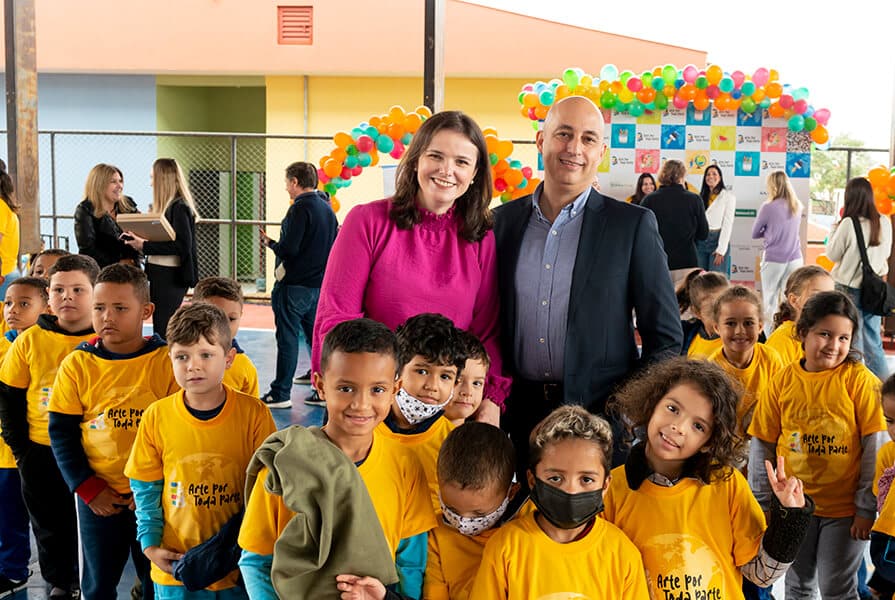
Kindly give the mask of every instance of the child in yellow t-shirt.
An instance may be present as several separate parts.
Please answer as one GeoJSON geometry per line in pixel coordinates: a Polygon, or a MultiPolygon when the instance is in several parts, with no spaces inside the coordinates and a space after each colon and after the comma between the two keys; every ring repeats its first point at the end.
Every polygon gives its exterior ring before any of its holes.
{"type": "Polygon", "coordinates": [[[603,508],[603,493],[609,483],[610,458],[612,454],[612,433],[608,422],[577,406],[563,406],[553,411],[535,427],[530,436],[530,465],[527,476],[535,511],[504,524],[487,542],[470,596],[476,599],[585,598],[644,599],[649,598],[640,553],[617,527],[598,516],[603,508]]]}
{"type": "Polygon", "coordinates": [[[8,351],[0,369],[0,420],[3,437],[15,456],[22,483],[22,493],[36,538],[41,575],[47,583],[53,596],[68,596],[77,586],[77,532],[75,506],[52,452],[48,430],[48,406],[57,369],[62,360],[80,343],[94,337],[91,319],[93,299],[93,284],[100,269],[93,258],[81,255],[62,256],[49,270],[49,304],[54,315],[40,315],[36,324],[19,335],[8,351]]]}
{"type": "Polygon", "coordinates": [[[883,383],[881,391],[881,405],[890,441],[885,443],[880,449],[877,458],[873,486],[873,491],[876,498],[879,515],[870,533],[870,556],[876,568],[868,584],[881,599],[891,600],[895,594],[895,571],[892,566],[895,561],[895,494],[889,502],[889,494],[895,475],[895,374],[883,383]]]}
{"type": "Polygon", "coordinates": [[[798,268],[788,277],[784,291],[784,296],[778,310],[773,316],[773,331],[767,338],[766,345],[777,351],[784,365],[800,360],[803,356],[802,343],[796,332],[796,325],[800,317],[802,309],[808,300],[816,293],[834,291],[834,282],[830,274],[822,268],[816,265],[809,265],[798,268]]]}
{"type": "MultiPolygon", "coordinates": [[[[29,568],[30,552],[28,516],[21,494],[21,483],[12,451],[5,442],[0,439],[0,548],[4,548],[0,555],[0,593],[13,592],[24,587],[30,574],[29,568]]],[[[47,280],[31,277],[23,277],[16,280],[7,287],[3,311],[4,320],[11,327],[0,339],[0,363],[18,334],[35,324],[39,316],[48,310],[47,280]]]]}
{"type": "Polygon", "coordinates": [[[772,376],[782,368],[783,364],[777,352],[763,344],[757,343],[762,327],[761,300],[753,290],[744,286],[732,286],[723,292],[716,301],[713,310],[714,318],[723,346],[710,356],[709,360],[718,364],[732,377],[742,384],[744,392],[737,409],[737,433],[741,436],[745,435],[760,391],[766,388],[772,376]]]}
{"type": "MultiPolygon", "coordinates": [[[[420,598],[426,559],[427,532],[435,526],[425,475],[417,458],[412,452],[379,431],[377,427],[387,415],[401,382],[397,379],[398,351],[394,333],[381,323],[367,319],[356,319],[338,324],[325,337],[321,354],[320,372],[315,373],[315,388],[326,404],[329,418],[322,432],[355,463],[365,484],[397,568],[400,583],[393,590],[411,598],[420,598]]],[[[262,469],[258,474],[248,499],[245,518],[239,536],[239,544],[243,551],[239,566],[251,598],[276,598],[270,575],[276,541],[294,515],[281,496],[271,493],[263,486],[268,470],[262,469]]],[[[290,564],[279,561],[287,575],[290,564]]],[[[344,575],[350,579],[357,575],[344,575]]]]}
{"type": "Polygon", "coordinates": [[[445,417],[455,426],[459,426],[475,414],[482,402],[485,383],[490,365],[490,359],[484,346],[478,338],[467,331],[460,330],[459,334],[466,360],[458,379],[451,399],[445,408],[445,417]]]}
{"type": "Polygon", "coordinates": [[[223,383],[236,390],[255,397],[259,397],[259,385],[256,367],[248,356],[239,345],[236,338],[243,314],[244,298],[242,289],[238,282],[232,279],[223,277],[207,277],[200,280],[195,287],[192,298],[193,302],[206,302],[217,306],[223,310],[227,316],[229,321],[233,347],[237,350],[232,364],[225,374],[223,383]]]}
{"type": "Polygon", "coordinates": [[[129,553],[144,588],[148,590],[150,565],[137,542],[132,495],[124,470],[144,410],[152,403],[177,391],[166,344],[157,334],[145,339],[142,334],[143,322],[152,315],[148,279],[142,270],[132,265],[115,263],[100,271],[94,290],[93,325],[98,337],[94,341],[82,343],[62,361],[54,383],[49,409],[49,427],[51,446],[68,487],[77,497],[78,518],[83,558],[81,590],[86,598],[114,597],[129,553]]]}
{"type": "Polygon", "coordinates": [[[496,427],[485,423],[471,422],[463,424],[452,431],[445,440],[439,453],[437,466],[441,511],[436,529],[430,532],[423,597],[429,600],[466,600],[472,598],[471,589],[480,565],[485,544],[508,518],[507,507],[518,490],[518,484],[513,483],[515,464],[515,451],[507,435],[496,427]]]}
{"type": "MultiPolygon", "coordinates": [[[[802,546],[786,579],[787,596],[808,597],[818,586],[823,597],[851,597],[856,595],[856,576],[875,516],[875,504],[872,493],[875,459],[879,444],[877,433],[886,429],[879,399],[879,380],[862,364],[852,349],[852,340],[859,327],[859,312],[847,296],[839,292],[821,292],[810,298],[803,308],[796,328],[804,347],[804,358],[785,367],[773,378],[757,404],[749,430],[752,437],[752,463],[776,456],[786,460],[786,469],[804,482],[805,490],[816,502],[816,511],[811,520],[812,536],[802,546]]],[[[766,485],[752,472],[749,479],[757,499],[766,507],[769,496],[766,485]]]]}
{"type": "Polygon", "coordinates": [[[68,256],[72,254],[64,249],[52,248],[41,251],[33,256],[29,269],[29,276],[37,277],[47,279],[49,270],[53,266],[57,260],[63,256],[68,256]]]}
{"type": "Polygon", "coordinates": [[[721,340],[716,331],[712,308],[716,299],[730,284],[725,276],[719,273],[694,270],[685,279],[677,291],[678,304],[682,315],[689,312],[693,317],[680,323],[684,334],[681,354],[699,358],[706,358],[721,346],[721,340]]]}
{"type": "Polygon", "coordinates": [[[444,410],[452,398],[457,380],[466,360],[458,331],[450,320],[440,314],[424,313],[410,318],[397,328],[398,354],[402,385],[395,397],[390,412],[377,428],[384,436],[397,441],[415,453],[420,460],[427,478],[434,511],[439,509],[436,469],[437,456],[442,443],[454,426],[444,415],[444,410]]]}
{"type": "Polygon", "coordinates": [[[773,488],[775,501],[769,508],[770,522],[766,529],[765,516],[752,494],[743,475],[734,467],[744,458],[745,442],[737,433],[736,413],[741,389],[717,364],[702,360],[676,358],[658,365],[625,385],[616,395],[616,406],[633,433],[641,431],[641,440],[633,446],[625,464],[615,469],[607,494],[605,518],[620,527],[641,551],[652,598],[677,597],[743,599],[743,577],[761,587],[769,586],[786,571],[807,531],[812,505],[803,494],[801,481],[785,475],[782,459],[774,470],[771,463],[753,462],[752,472],[765,474],[773,488]]]}
{"type": "MultiPolygon", "coordinates": [[[[255,450],[275,428],[271,413],[259,400],[227,387],[221,381],[235,354],[231,342],[228,318],[220,308],[204,303],[180,307],[169,322],[166,335],[175,377],[182,390],[150,405],[143,414],[131,455],[125,468],[135,499],[138,539],[144,554],[150,559],[156,599],[189,598],[193,596],[174,575],[187,576],[179,564],[184,555],[224,529],[234,532],[232,539],[220,541],[226,547],[236,547],[234,520],[241,518],[246,469],[255,450]]],[[[202,598],[245,598],[245,593],[237,586],[238,570],[228,551],[226,558],[218,555],[215,570],[200,574],[206,587],[201,593],[202,598]],[[214,581],[210,572],[223,574],[214,581]]],[[[197,573],[190,574],[195,583],[197,573]]]]}

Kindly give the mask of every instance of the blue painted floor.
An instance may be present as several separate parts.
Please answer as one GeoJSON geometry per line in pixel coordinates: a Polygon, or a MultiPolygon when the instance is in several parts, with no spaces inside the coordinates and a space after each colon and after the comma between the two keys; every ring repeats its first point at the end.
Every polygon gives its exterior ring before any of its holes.
{"type": "MultiPolygon", "coordinates": [[[[239,344],[252,360],[258,371],[260,393],[265,394],[275,374],[276,364],[276,344],[272,330],[241,330],[238,336],[239,344]]],[[[324,412],[322,407],[305,405],[302,400],[311,393],[310,385],[294,385],[292,391],[293,408],[289,409],[275,409],[271,411],[278,428],[284,428],[294,424],[309,426],[322,424],[324,412]]],[[[36,551],[32,537],[32,574],[27,589],[6,598],[14,600],[46,600],[43,580],[40,575],[36,551]]],[[[135,570],[129,560],[118,587],[118,597],[125,599],[130,598],[130,590],[136,580],[135,570]]],[[[296,371],[296,375],[301,375],[309,369],[310,359],[303,348],[296,371]]]]}

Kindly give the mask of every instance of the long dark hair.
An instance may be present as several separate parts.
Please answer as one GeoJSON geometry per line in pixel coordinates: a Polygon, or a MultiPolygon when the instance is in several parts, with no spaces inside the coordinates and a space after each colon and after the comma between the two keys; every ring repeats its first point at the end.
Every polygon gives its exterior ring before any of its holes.
{"type": "Polygon", "coordinates": [[[880,215],[875,205],[872,187],[869,181],[861,176],[849,180],[846,185],[844,195],[843,218],[848,217],[854,221],[863,218],[869,219],[870,227],[870,234],[867,246],[878,246],[880,242],[880,215]]]}
{"type": "Polygon", "coordinates": [[[7,171],[7,166],[4,160],[0,160],[0,196],[14,213],[18,213],[19,205],[16,200],[14,186],[11,178],[7,171]]]}
{"type": "Polygon", "coordinates": [[[796,326],[796,333],[803,340],[814,326],[824,318],[831,315],[844,317],[850,320],[853,326],[853,334],[850,340],[849,350],[845,360],[851,362],[858,362],[861,358],[861,353],[854,349],[854,337],[860,327],[860,317],[859,312],[852,300],[844,293],[838,291],[818,292],[808,300],[803,308],[796,326]]]}
{"type": "Polygon", "coordinates": [[[711,194],[718,194],[725,189],[725,186],[723,178],[723,173],[717,165],[710,165],[704,170],[700,194],[705,207],[708,208],[711,194]],[[719,182],[715,188],[711,188],[707,185],[705,177],[711,168],[718,172],[719,182]]]}
{"type": "Polygon", "coordinates": [[[422,221],[417,202],[419,187],[417,176],[417,166],[421,156],[429,146],[435,135],[442,130],[447,129],[463,134],[477,149],[475,177],[464,194],[455,201],[455,211],[461,221],[460,235],[469,242],[479,242],[494,225],[489,207],[492,187],[489,153],[481,129],[470,117],[459,111],[445,111],[435,114],[422,123],[397,167],[395,189],[395,194],[392,200],[390,215],[400,229],[408,230],[422,221]]]}
{"type": "Polygon", "coordinates": [[[638,178],[635,193],[634,192],[632,203],[639,205],[643,199],[647,194],[642,191],[642,185],[644,180],[647,179],[651,180],[653,184],[654,190],[658,189],[655,178],[650,173],[644,172],[638,178]]]}

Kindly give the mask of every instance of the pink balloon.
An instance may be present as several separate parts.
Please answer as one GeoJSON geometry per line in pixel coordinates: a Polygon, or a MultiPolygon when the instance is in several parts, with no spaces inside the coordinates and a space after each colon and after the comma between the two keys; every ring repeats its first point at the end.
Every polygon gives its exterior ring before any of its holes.
{"type": "Polygon", "coordinates": [[[717,98],[720,94],[720,88],[716,85],[711,85],[706,88],[706,93],[708,98],[713,100],[717,98]]]}
{"type": "Polygon", "coordinates": [[[356,143],[357,148],[361,152],[368,152],[373,149],[374,145],[374,141],[370,136],[366,135],[362,135],[357,138],[356,143]]]}
{"type": "Polygon", "coordinates": [[[396,141],[393,148],[390,153],[389,153],[391,157],[396,159],[400,159],[403,154],[405,150],[403,143],[399,141],[396,141]]]}
{"type": "Polygon", "coordinates": [[[340,176],[343,180],[347,180],[351,178],[352,174],[351,170],[347,167],[343,167],[341,171],[340,176]]]}
{"type": "Polygon", "coordinates": [[[745,75],[742,71],[736,70],[730,75],[734,82],[736,88],[740,88],[745,80],[745,75]]]}
{"type": "Polygon", "coordinates": [[[822,108],[815,111],[813,116],[817,122],[821,125],[826,126],[831,115],[829,109],[822,108]]]}
{"type": "Polygon", "coordinates": [[[782,94],[779,99],[779,103],[781,107],[785,109],[789,109],[793,107],[794,103],[793,97],[788,94],[782,94]]]}
{"type": "Polygon", "coordinates": [[[636,93],[642,89],[643,85],[641,79],[637,77],[630,77],[627,82],[627,86],[629,90],[636,93]]]}
{"type": "Polygon", "coordinates": [[[688,101],[680,95],[676,94],[673,99],[673,105],[679,109],[683,109],[687,107],[688,101]]]}
{"type": "Polygon", "coordinates": [[[359,165],[358,165],[351,169],[352,176],[357,176],[361,174],[364,168],[359,165]]]}
{"type": "Polygon", "coordinates": [[[522,89],[522,91],[527,92],[531,92],[535,89],[533,84],[525,84],[522,89]]]}
{"type": "Polygon", "coordinates": [[[317,173],[318,171],[318,180],[325,184],[325,183],[329,183],[330,179],[323,170],[322,168],[318,168],[317,173]]]}
{"type": "Polygon", "coordinates": [[[808,103],[805,99],[801,99],[793,102],[793,109],[795,113],[801,115],[805,113],[808,107],[808,103]]]}
{"type": "Polygon", "coordinates": [[[752,81],[758,86],[762,86],[766,84],[769,80],[770,73],[765,67],[758,68],[753,74],[752,81]]]}
{"type": "Polygon", "coordinates": [[[521,169],[521,171],[523,175],[526,179],[530,179],[532,176],[533,171],[530,167],[526,166],[521,169]]]}
{"type": "Polygon", "coordinates": [[[684,67],[682,74],[684,81],[688,83],[694,83],[698,75],[698,70],[693,64],[689,64],[684,67]]]}

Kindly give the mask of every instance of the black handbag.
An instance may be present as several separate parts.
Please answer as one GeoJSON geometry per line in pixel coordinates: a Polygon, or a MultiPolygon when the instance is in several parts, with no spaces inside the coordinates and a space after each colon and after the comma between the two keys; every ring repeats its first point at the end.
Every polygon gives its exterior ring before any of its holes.
{"type": "Polygon", "coordinates": [[[874,272],[870,265],[860,224],[858,218],[852,218],[858,248],[860,252],[862,265],[862,280],[860,288],[860,296],[861,310],[875,315],[890,316],[895,308],[895,289],[874,272]]]}

